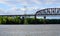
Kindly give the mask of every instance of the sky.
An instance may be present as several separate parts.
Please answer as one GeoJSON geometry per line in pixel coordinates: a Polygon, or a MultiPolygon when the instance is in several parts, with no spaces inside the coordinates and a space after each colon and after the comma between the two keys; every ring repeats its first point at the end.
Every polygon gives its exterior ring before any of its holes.
{"type": "Polygon", "coordinates": [[[23,13],[30,14],[35,14],[36,12],[37,11],[44,8],[60,8],[60,0],[0,0],[0,15],[3,14],[3,15],[8,14],[8,15],[11,14],[15,14],[13,15],[20,14],[25,14],[23,13]]]}

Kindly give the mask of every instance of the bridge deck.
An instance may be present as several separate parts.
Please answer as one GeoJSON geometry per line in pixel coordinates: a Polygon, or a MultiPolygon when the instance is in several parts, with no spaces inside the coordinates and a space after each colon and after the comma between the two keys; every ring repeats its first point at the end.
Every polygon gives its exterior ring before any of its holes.
{"type": "Polygon", "coordinates": [[[34,15],[0,15],[1,16],[36,16],[34,15]]]}

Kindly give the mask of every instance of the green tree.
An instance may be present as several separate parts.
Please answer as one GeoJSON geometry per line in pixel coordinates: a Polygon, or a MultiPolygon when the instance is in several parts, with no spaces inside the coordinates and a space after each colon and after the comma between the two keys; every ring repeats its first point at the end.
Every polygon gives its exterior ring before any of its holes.
{"type": "Polygon", "coordinates": [[[16,16],[14,19],[14,21],[16,24],[20,24],[21,23],[21,19],[20,16],[16,16]]]}
{"type": "Polygon", "coordinates": [[[7,16],[3,16],[5,17],[2,17],[2,23],[5,24],[6,24],[7,20],[7,16]]]}

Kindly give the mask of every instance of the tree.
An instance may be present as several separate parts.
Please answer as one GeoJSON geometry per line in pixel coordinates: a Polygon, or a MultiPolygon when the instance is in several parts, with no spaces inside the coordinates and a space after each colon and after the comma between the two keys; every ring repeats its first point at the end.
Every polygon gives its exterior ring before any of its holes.
{"type": "Polygon", "coordinates": [[[21,19],[20,16],[16,16],[14,19],[14,21],[16,24],[20,24],[21,23],[21,19]]]}

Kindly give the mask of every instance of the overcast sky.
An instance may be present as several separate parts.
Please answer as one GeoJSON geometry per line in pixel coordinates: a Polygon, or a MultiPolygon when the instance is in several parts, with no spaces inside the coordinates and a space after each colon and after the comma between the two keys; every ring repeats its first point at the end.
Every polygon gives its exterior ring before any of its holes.
{"type": "Polygon", "coordinates": [[[0,14],[24,14],[24,11],[28,14],[34,14],[37,10],[45,8],[56,7],[54,8],[58,7],[59,9],[60,5],[60,0],[0,0],[0,14]],[[25,9],[24,7],[25,5],[25,9]],[[25,11],[25,10],[26,10],[27,11],[25,11]]]}

